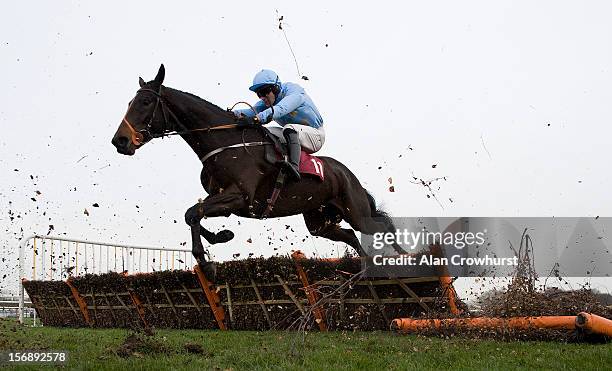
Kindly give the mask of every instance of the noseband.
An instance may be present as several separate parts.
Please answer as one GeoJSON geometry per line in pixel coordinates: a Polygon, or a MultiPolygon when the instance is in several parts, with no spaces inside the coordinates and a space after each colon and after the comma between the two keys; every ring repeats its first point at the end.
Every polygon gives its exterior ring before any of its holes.
{"type": "MultiPolygon", "coordinates": [[[[139,146],[157,137],[162,137],[171,130],[168,127],[168,118],[163,106],[164,105],[164,101],[160,93],[152,89],[146,88],[142,88],[137,91],[136,96],[142,92],[152,92],[157,98],[151,116],[145,128],[137,131],[127,118],[130,109],[135,97],[130,104],[126,113],[123,118],[123,121],[127,126],[131,134],[131,141],[135,146],[139,146]],[[163,129],[160,134],[153,134],[150,130],[152,126],[155,115],[160,104],[164,120],[164,124],[163,129]]],[[[174,114],[168,109],[167,109],[174,117],[180,125],[180,123],[174,114]]]]}

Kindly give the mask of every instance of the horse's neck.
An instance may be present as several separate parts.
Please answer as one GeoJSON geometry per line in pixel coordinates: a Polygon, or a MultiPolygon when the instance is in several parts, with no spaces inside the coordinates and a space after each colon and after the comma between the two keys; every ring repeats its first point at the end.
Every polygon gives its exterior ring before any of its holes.
{"type": "MultiPolygon", "coordinates": [[[[233,123],[233,114],[227,112],[211,103],[174,89],[166,88],[166,95],[169,107],[176,117],[174,125],[177,132],[204,129],[212,126],[216,126],[233,123]]],[[[232,137],[227,130],[217,130],[213,131],[195,131],[180,135],[200,158],[205,154],[213,150],[227,145],[234,144],[232,137]]]]}
{"type": "Polygon", "coordinates": [[[209,102],[194,95],[176,90],[171,88],[164,87],[165,89],[164,95],[171,108],[181,121],[180,123],[189,130],[206,128],[211,126],[215,126],[223,124],[233,123],[233,114],[224,110],[217,106],[209,102]]]}

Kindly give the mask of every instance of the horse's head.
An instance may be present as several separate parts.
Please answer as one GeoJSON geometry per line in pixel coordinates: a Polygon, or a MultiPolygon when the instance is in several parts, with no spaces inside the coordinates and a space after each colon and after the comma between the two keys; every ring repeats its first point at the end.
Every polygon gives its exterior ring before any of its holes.
{"type": "Polygon", "coordinates": [[[161,95],[161,88],[165,74],[165,70],[162,63],[154,80],[145,83],[143,79],[139,78],[140,89],[137,91],[136,95],[129,104],[127,111],[120,124],[111,142],[116,148],[119,153],[126,155],[133,155],[137,149],[155,137],[161,136],[166,132],[172,129],[169,125],[163,99],[161,95]]]}

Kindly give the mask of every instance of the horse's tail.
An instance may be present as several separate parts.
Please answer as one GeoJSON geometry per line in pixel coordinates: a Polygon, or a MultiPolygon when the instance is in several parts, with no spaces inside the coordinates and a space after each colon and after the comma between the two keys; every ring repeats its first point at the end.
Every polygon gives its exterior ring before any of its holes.
{"type": "Polygon", "coordinates": [[[370,206],[371,212],[371,216],[386,225],[387,231],[393,232],[395,231],[395,227],[390,215],[383,210],[377,207],[374,197],[364,188],[370,206]]]}

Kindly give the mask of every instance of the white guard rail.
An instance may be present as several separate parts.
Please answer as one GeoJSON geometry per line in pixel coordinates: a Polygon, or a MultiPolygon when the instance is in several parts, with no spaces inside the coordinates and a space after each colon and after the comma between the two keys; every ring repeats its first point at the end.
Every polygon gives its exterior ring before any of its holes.
{"type": "Polygon", "coordinates": [[[138,246],[82,240],[69,238],[32,235],[20,241],[19,250],[19,321],[23,323],[25,295],[22,283],[24,279],[48,281],[53,280],[61,280],[86,274],[99,274],[111,272],[124,272],[128,274],[143,273],[155,271],[181,269],[192,269],[196,263],[189,248],[173,248],[138,246]]]}

